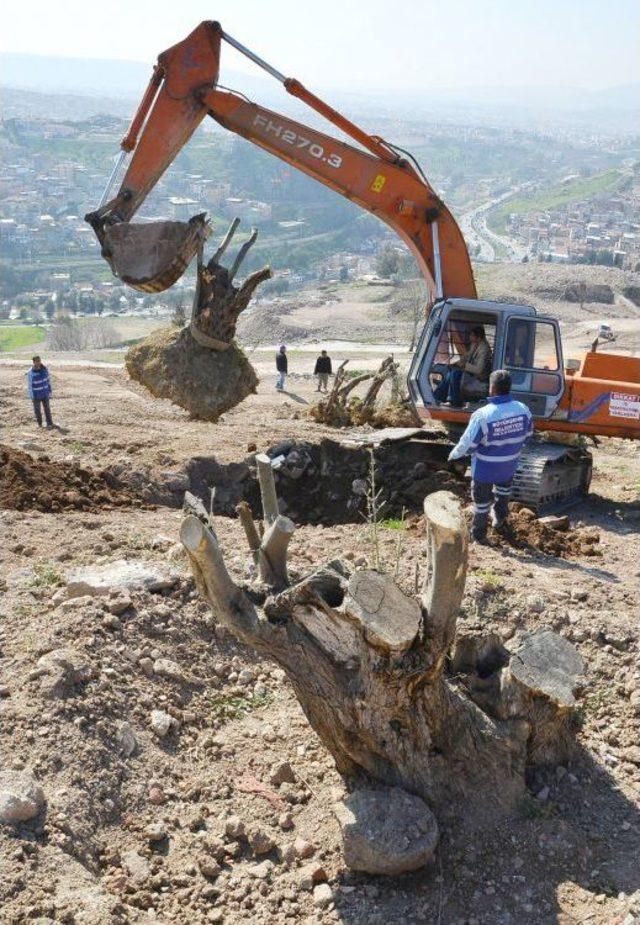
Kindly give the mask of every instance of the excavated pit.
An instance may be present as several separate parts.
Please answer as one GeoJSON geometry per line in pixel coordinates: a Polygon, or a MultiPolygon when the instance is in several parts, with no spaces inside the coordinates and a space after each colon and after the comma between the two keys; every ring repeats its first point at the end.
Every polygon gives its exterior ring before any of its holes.
{"type": "MultiPolygon", "coordinates": [[[[297,523],[329,525],[363,522],[367,507],[367,495],[371,482],[371,451],[363,446],[347,446],[330,439],[323,439],[319,444],[289,440],[274,445],[266,452],[273,461],[276,485],[281,511],[297,523]]],[[[380,490],[381,518],[396,518],[405,513],[421,512],[425,496],[433,491],[447,489],[460,496],[464,495],[467,486],[447,461],[450,443],[416,438],[400,443],[384,444],[373,449],[376,490],[380,490]]],[[[215,488],[214,509],[218,515],[235,516],[235,507],[241,501],[248,501],[255,517],[261,517],[260,495],[255,466],[255,454],[241,462],[222,465],[212,457],[194,457],[186,467],[191,491],[209,505],[211,488],[215,488]]]]}
{"type": "MultiPolygon", "coordinates": [[[[347,445],[327,438],[317,444],[290,440],[275,445],[266,452],[274,462],[276,486],[282,512],[298,524],[331,525],[363,522],[367,509],[367,495],[371,482],[371,451],[374,457],[376,490],[380,490],[381,519],[398,518],[404,513],[422,515],[424,496],[438,490],[448,490],[465,499],[469,498],[469,481],[455,472],[447,459],[452,444],[427,432],[413,439],[384,443],[371,450],[365,446],[347,445]]],[[[537,518],[533,512],[516,503],[511,503],[509,522],[503,532],[489,531],[492,544],[562,558],[598,555],[599,532],[592,528],[573,528],[553,524],[554,518],[537,518]]],[[[255,454],[240,462],[222,465],[213,457],[194,457],[185,468],[189,489],[210,506],[211,489],[215,488],[214,509],[218,515],[234,517],[236,504],[244,500],[250,504],[254,517],[261,517],[260,495],[255,466],[255,454]]]]}
{"type": "MultiPolygon", "coordinates": [[[[397,442],[383,443],[371,450],[366,446],[346,444],[327,438],[317,443],[289,440],[276,444],[266,451],[274,463],[276,488],[282,512],[299,525],[362,524],[367,517],[367,494],[371,489],[371,453],[373,457],[380,521],[412,514],[415,528],[421,529],[424,496],[445,489],[464,499],[469,499],[469,481],[455,472],[447,461],[451,444],[425,432],[423,436],[397,442]]],[[[217,516],[237,517],[236,506],[242,501],[248,501],[255,519],[262,517],[255,453],[241,461],[223,464],[213,456],[195,456],[178,472],[159,473],[131,467],[131,463],[117,463],[107,468],[93,470],[4,446],[0,448],[0,509],[33,510],[48,513],[74,510],[92,512],[118,507],[181,506],[187,489],[210,505],[212,489],[215,493],[213,508],[217,516]]],[[[510,517],[505,530],[500,534],[490,531],[491,543],[565,559],[598,556],[599,531],[592,527],[571,528],[566,518],[537,518],[533,512],[515,503],[510,505],[510,517]]]]}

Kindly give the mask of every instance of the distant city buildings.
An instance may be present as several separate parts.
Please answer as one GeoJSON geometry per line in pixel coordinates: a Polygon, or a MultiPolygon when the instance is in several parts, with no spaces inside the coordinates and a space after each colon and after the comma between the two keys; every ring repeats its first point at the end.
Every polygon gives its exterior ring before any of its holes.
{"type": "MultiPolygon", "coordinates": [[[[98,203],[126,123],[113,116],[97,116],[80,122],[6,118],[0,125],[3,156],[0,166],[0,256],[6,261],[1,290],[0,317],[24,317],[27,311],[48,318],[65,313],[151,310],[182,300],[189,304],[193,283],[186,279],[161,297],[140,297],[110,274],[100,259],[96,237],[83,215],[98,203]]],[[[365,279],[375,271],[375,260],[384,241],[398,241],[386,226],[289,166],[264,158],[243,140],[207,133],[179,156],[148,197],[143,210],[147,219],[185,220],[198,212],[208,212],[217,236],[235,216],[242,220],[242,230],[259,226],[263,248],[279,278],[293,285],[306,280],[365,279]]],[[[509,195],[511,191],[545,183],[551,169],[567,183],[584,174],[584,158],[589,158],[589,170],[606,169],[613,159],[624,166],[624,154],[609,140],[604,163],[597,162],[602,143],[596,138],[563,140],[555,149],[539,134],[482,127],[420,124],[393,119],[388,125],[389,136],[424,160],[430,182],[456,214],[509,195]],[[560,145],[566,145],[566,158],[558,164],[560,145]]],[[[640,198],[636,174],[630,190],[557,209],[509,216],[507,234],[532,256],[547,260],[606,262],[626,268],[640,265],[640,198]]]]}
{"type": "Polygon", "coordinates": [[[531,256],[554,262],[577,263],[597,263],[633,270],[640,268],[640,177],[635,173],[624,195],[608,195],[548,210],[534,210],[528,213],[510,215],[506,226],[507,234],[526,246],[531,256]]]}

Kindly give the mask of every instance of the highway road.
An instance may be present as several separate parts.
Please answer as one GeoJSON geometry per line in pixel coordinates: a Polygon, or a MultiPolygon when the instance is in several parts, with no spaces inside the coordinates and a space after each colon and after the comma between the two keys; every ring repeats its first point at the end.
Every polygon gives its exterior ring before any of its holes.
{"type": "Polygon", "coordinates": [[[462,232],[468,244],[472,248],[479,244],[477,259],[492,262],[496,259],[496,251],[498,247],[506,249],[508,261],[520,262],[529,250],[508,237],[499,235],[489,229],[486,222],[488,213],[503,201],[510,198],[525,188],[525,185],[512,188],[500,196],[490,199],[462,215],[459,221],[462,232]]]}

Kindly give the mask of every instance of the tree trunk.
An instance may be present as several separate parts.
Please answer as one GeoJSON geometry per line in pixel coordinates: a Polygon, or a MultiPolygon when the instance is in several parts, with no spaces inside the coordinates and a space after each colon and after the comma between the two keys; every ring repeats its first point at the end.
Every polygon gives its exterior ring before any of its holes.
{"type": "Polygon", "coordinates": [[[447,660],[456,631],[456,616],[464,590],[467,562],[466,526],[459,502],[449,492],[439,492],[425,499],[428,569],[420,600],[405,595],[387,575],[369,570],[348,571],[346,563],[333,562],[298,583],[268,597],[258,610],[229,576],[214,529],[203,507],[183,519],[181,534],[199,590],[210,603],[215,617],[240,639],[285,669],[309,722],[333,756],[340,772],[353,778],[366,777],[413,792],[427,800],[441,818],[452,816],[466,826],[484,825],[514,810],[524,791],[524,775],[527,764],[551,755],[555,761],[571,746],[572,691],[582,667],[576,651],[550,632],[544,646],[529,646],[528,654],[515,653],[507,666],[499,643],[490,638],[488,648],[500,648],[488,673],[486,659],[479,668],[473,640],[459,659],[456,676],[449,674],[447,660]],[[475,691],[473,677],[489,685],[475,691]],[[558,682],[559,663],[564,674],[558,682]]]}
{"type": "Polygon", "coordinates": [[[230,269],[223,266],[219,262],[230,243],[239,224],[237,217],[231,224],[222,242],[208,263],[204,264],[200,256],[198,262],[198,276],[190,327],[191,335],[201,344],[216,350],[225,350],[232,343],[236,330],[237,320],[240,314],[248,305],[257,287],[272,276],[269,266],[250,274],[240,287],[233,286],[233,280],[248,252],[257,238],[257,230],[253,229],[250,237],[241,247],[230,269]]]}

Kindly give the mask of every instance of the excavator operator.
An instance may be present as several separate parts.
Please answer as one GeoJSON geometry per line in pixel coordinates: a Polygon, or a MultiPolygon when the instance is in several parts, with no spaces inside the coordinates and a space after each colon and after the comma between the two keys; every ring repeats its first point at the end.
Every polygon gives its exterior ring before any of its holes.
{"type": "Polygon", "coordinates": [[[489,378],[492,368],[493,359],[491,347],[486,338],[484,325],[474,325],[470,332],[470,348],[466,353],[461,346],[462,355],[460,359],[450,364],[441,382],[434,391],[436,401],[449,404],[453,407],[463,407],[463,398],[476,399],[487,397],[489,389],[489,378]]]}

